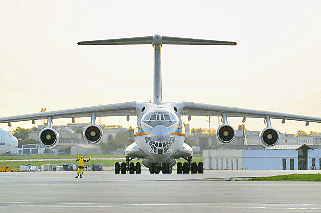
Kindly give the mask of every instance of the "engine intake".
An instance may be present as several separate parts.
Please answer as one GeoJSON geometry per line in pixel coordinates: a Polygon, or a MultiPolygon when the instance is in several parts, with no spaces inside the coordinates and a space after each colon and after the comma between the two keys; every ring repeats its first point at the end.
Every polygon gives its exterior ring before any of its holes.
{"type": "Polygon", "coordinates": [[[271,127],[267,127],[269,128],[265,128],[260,134],[260,137],[264,145],[269,146],[273,146],[277,144],[275,143],[277,143],[279,139],[279,135],[278,131],[271,127]]]}
{"type": "Polygon", "coordinates": [[[223,124],[225,125],[221,125],[218,129],[217,132],[217,136],[218,140],[219,140],[224,143],[229,143],[234,139],[235,135],[235,131],[233,127],[227,124],[223,124]]]}
{"type": "Polygon", "coordinates": [[[58,132],[54,129],[50,128],[46,128],[42,130],[39,135],[40,142],[43,146],[51,148],[57,145],[59,141],[59,136],[58,132]]]}
{"type": "Polygon", "coordinates": [[[84,138],[87,142],[95,144],[99,143],[102,137],[102,131],[100,127],[96,125],[91,125],[87,126],[83,133],[83,136],[84,138]]]}

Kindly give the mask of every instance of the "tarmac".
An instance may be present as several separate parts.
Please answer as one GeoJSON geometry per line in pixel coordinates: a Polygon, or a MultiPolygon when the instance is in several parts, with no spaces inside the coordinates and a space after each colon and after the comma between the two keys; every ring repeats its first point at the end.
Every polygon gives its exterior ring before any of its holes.
{"type": "Polygon", "coordinates": [[[144,170],[141,175],[134,174],[116,175],[111,171],[85,171],[82,179],[75,179],[76,172],[22,172],[0,173],[0,212],[141,212],[234,212],[321,212],[321,202],[320,198],[321,182],[264,182],[242,181],[225,181],[252,177],[296,173],[320,173],[321,171],[312,170],[306,171],[231,171],[205,170],[203,174],[185,174],[181,175],[173,174],[166,174],[152,175],[144,170]]]}

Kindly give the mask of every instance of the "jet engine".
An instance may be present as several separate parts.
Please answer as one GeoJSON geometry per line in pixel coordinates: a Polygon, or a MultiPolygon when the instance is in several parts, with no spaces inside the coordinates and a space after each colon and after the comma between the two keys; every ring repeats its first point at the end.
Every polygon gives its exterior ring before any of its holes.
{"type": "Polygon", "coordinates": [[[90,143],[95,144],[99,143],[102,137],[102,131],[100,127],[96,125],[90,125],[86,127],[83,133],[83,136],[86,141],[90,143]]]}
{"type": "Polygon", "coordinates": [[[279,138],[279,134],[278,131],[271,127],[269,127],[265,128],[260,134],[260,137],[264,145],[269,146],[273,146],[277,143],[279,138]]]}
{"type": "Polygon", "coordinates": [[[234,139],[235,135],[235,131],[233,127],[227,124],[224,124],[220,126],[217,131],[217,136],[218,140],[219,140],[224,143],[228,143],[232,141],[234,139]]]}
{"type": "Polygon", "coordinates": [[[43,146],[48,147],[53,147],[57,145],[59,141],[59,136],[58,132],[54,129],[50,128],[46,128],[42,130],[39,135],[40,142],[43,146]]]}

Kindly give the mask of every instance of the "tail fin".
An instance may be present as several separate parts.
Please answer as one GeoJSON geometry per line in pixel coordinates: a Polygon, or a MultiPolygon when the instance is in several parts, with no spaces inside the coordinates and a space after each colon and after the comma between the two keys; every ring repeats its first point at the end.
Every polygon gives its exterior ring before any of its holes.
{"type": "Polygon", "coordinates": [[[127,45],[148,44],[152,44],[154,47],[154,58],[155,56],[154,62],[155,66],[154,71],[154,102],[158,103],[162,101],[162,82],[160,61],[160,55],[162,44],[181,45],[230,45],[234,46],[238,44],[236,42],[224,41],[210,40],[198,39],[188,38],[172,37],[156,35],[154,36],[139,37],[127,38],[113,39],[103,40],[87,41],[83,41],[76,43],[79,45],[127,45]]]}

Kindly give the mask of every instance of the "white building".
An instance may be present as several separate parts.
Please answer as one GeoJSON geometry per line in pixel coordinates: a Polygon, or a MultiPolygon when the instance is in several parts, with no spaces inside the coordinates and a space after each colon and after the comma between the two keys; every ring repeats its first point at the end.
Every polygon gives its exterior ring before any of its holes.
{"type": "Polygon", "coordinates": [[[39,144],[25,144],[27,145],[22,145],[22,148],[16,148],[10,151],[10,154],[15,155],[40,155],[44,153],[45,149],[44,147],[39,144]]]}
{"type": "Polygon", "coordinates": [[[203,150],[204,164],[204,169],[217,170],[309,170],[314,169],[321,170],[321,151],[319,146],[309,146],[304,144],[300,146],[288,146],[280,145],[284,148],[279,147],[275,147],[271,149],[253,149],[247,150],[241,149],[237,150],[229,149],[203,150]]]}

